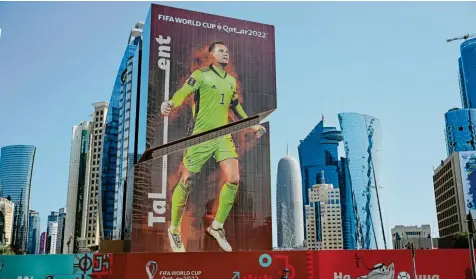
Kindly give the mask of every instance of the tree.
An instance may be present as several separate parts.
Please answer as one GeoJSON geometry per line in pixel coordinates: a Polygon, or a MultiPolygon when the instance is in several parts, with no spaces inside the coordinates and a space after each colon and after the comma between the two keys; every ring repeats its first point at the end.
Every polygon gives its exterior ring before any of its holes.
{"type": "Polygon", "coordinates": [[[15,254],[12,249],[9,245],[0,245],[0,255],[13,255],[15,254]]]}

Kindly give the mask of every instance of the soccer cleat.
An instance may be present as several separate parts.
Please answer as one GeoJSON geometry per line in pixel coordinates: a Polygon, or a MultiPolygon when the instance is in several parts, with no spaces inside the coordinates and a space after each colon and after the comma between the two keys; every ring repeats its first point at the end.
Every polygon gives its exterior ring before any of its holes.
{"type": "Polygon", "coordinates": [[[186,252],[181,239],[181,235],[180,233],[176,234],[172,233],[170,229],[168,229],[168,233],[171,249],[172,247],[173,252],[186,252]]]}
{"type": "Polygon", "coordinates": [[[232,248],[226,239],[226,237],[224,229],[222,228],[215,229],[211,226],[210,225],[207,229],[207,232],[213,237],[217,240],[218,244],[224,251],[228,252],[232,252],[232,248]]]}

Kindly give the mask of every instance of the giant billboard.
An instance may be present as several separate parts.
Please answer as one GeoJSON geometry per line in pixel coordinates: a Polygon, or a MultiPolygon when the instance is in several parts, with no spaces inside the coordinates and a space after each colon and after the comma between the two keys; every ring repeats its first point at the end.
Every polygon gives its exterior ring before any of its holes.
{"type": "MultiPolygon", "coordinates": [[[[141,114],[141,123],[147,127],[145,139],[140,136],[139,141],[146,141],[144,150],[208,131],[236,121],[259,115],[261,119],[277,108],[276,88],[274,26],[213,15],[157,5],[152,5],[144,29],[144,38],[143,79],[141,83],[141,107],[147,106],[147,115],[141,114]]],[[[262,129],[258,125],[254,129],[262,129]]]]}
{"type": "MultiPolygon", "coordinates": [[[[204,139],[196,145],[189,146],[179,143],[181,150],[137,164],[134,169],[134,181],[131,238],[131,252],[239,251],[272,249],[271,198],[269,132],[262,135],[250,128],[240,131],[210,139],[204,139]]],[[[264,129],[269,130],[269,123],[262,123],[264,129]]]]}
{"type": "Polygon", "coordinates": [[[472,216],[476,218],[476,152],[472,151],[465,151],[463,152],[459,152],[459,158],[461,171],[462,185],[464,199],[465,211],[467,213],[471,212],[472,216]]]}

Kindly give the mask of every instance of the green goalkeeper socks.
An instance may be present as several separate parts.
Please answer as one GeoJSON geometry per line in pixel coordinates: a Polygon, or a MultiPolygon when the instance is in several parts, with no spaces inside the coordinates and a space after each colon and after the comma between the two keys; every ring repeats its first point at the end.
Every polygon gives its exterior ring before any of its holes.
{"type": "Polygon", "coordinates": [[[179,182],[175,188],[172,197],[171,221],[172,233],[179,233],[184,210],[186,205],[189,194],[191,190],[191,187],[179,182]]]}
{"type": "Polygon", "coordinates": [[[222,224],[225,222],[233,206],[236,194],[238,189],[238,185],[226,182],[222,188],[220,193],[218,210],[215,219],[216,221],[222,224]]]}

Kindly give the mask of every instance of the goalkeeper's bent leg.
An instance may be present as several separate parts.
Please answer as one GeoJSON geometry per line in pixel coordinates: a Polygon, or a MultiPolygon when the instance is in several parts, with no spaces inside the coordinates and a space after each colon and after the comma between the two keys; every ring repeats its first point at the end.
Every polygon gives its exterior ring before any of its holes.
{"type": "Polygon", "coordinates": [[[180,233],[183,214],[187,201],[189,195],[191,190],[190,182],[188,183],[183,183],[181,179],[174,190],[172,197],[171,221],[171,232],[175,234],[180,233]]]}

